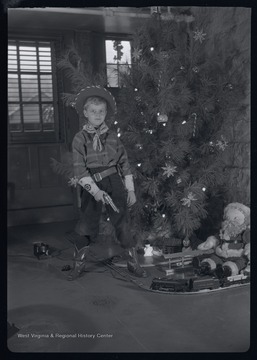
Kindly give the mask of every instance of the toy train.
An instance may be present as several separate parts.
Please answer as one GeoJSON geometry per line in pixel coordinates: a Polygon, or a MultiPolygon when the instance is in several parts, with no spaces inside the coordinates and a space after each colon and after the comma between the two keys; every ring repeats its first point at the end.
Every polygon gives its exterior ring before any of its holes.
{"type": "Polygon", "coordinates": [[[151,284],[150,289],[159,291],[170,292],[196,292],[202,290],[211,290],[215,289],[228,287],[232,285],[238,285],[248,283],[250,282],[250,276],[248,275],[241,274],[239,275],[232,276],[225,278],[219,279],[213,276],[204,276],[192,278],[184,279],[162,278],[154,278],[151,284]]]}
{"type": "Polygon", "coordinates": [[[230,286],[234,284],[242,284],[249,283],[250,281],[250,275],[246,275],[240,274],[238,275],[231,276],[224,278],[223,278],[220,280],[222,284],[222,287],[225,287],[230,286]]]}

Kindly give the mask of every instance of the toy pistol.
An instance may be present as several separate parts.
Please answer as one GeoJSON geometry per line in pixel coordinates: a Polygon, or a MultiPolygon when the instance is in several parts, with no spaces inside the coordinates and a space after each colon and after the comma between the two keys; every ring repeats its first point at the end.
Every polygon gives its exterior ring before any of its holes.
{"type": "Polygon", "coordinates": [[[109,195],[108,194],[104,194],[103,196],[106,204],[110,205],[113,209],[114,211],[119,213],[119,210],[115,205],[113,201],[109,195]]]}

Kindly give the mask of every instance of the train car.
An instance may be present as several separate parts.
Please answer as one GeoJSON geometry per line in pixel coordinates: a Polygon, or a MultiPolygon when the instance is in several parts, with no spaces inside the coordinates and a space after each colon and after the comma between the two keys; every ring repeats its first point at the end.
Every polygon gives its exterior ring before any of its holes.
{"type": "Polygon", "coordinates": [[[250,277],[249,275],[239,274],[238,275],[230,276],[222,279],[221,282],[223,287],[228,287],[232,285],[241,284],[249,283],[250,281],[250,277]]]}
{"type": "Polygon", "coordinates": [[[190,286],[189,284],[190,291],[198,291],[207,289],[211,290],[216,289],[220,287],[220,283],[219,279],[211,276],[203,276],[195,279],[190,279],[190,286]]]}
{"type": "Polygon", "coordinates": [[[164,278],[154,278],[150,287],[153,290],[165,291],[170,292],[182,292],[189,291],[189,279],[179,279],[179,280],[164,278]]]}
{"type": "Polygon", "coordinates": [[[151,284],[150,289],[158,291],[171,292],[195,292],[203,290],[211,290],[228,287],[232,285],[238,285],[250,282],[250,276],[241,274],[239,275],[231,276],[226,278],[220,279],[213,276],[205,275],[207,276],[199,276],[195,278],[191,277],[186,279],[162,278],[154,278],[151,284]]]}

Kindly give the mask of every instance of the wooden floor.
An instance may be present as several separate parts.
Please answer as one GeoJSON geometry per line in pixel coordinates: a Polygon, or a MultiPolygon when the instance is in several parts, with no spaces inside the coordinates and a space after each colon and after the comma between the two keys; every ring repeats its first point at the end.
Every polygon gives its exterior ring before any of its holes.
{"type": "MultiPolygon", "coordinates": [[[[227,291],[209,294],[187,295],[176,296],[147,292],[124,280],[98,262],[90,260],[83,276],[74,282],[67,281],[67,272],[61,271],[64,265],[72,264],[72,247],[66,236],[66,232],[72,230],[74,226],[72,222],[24,226],[9,228],[8,245],[8,322],[18,329],[11,334],[8,340],[8,348],[13,352],[45,352],[140,353],[155,353],[232,352],[246,352],[250,345],[250,287],[235,288],[227,291]],[[33,242],[46,242],[55,251],[52,258],[38,260],[33,254],[33,242]]],[[[112,256],[119,251],[119,246],[101,238],[102,256],[112,256]]]]}

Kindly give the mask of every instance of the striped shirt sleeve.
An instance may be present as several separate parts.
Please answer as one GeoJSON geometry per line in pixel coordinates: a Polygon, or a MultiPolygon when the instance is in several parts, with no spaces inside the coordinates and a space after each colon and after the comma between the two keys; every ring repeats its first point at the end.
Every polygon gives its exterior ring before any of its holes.
{"type": "Polygon", "coordinates": [[[89,176],[90,176],[90,174],[87,168],[86,161],[86,154],[83,137],[80,132],[75,135],[75,136],[72,143],[73,163],[74,174],[78,179],[79,180],[84,177],[89,176]]]}
{"type": "Polygon", "coordinates": [[[129,163],[127,153],[124,146],[119,138],[117,136],[117,164],[119,164],[121,168],[121,171],[123,176],[130,175],[132,174],[131,168],[129,163]]]}

